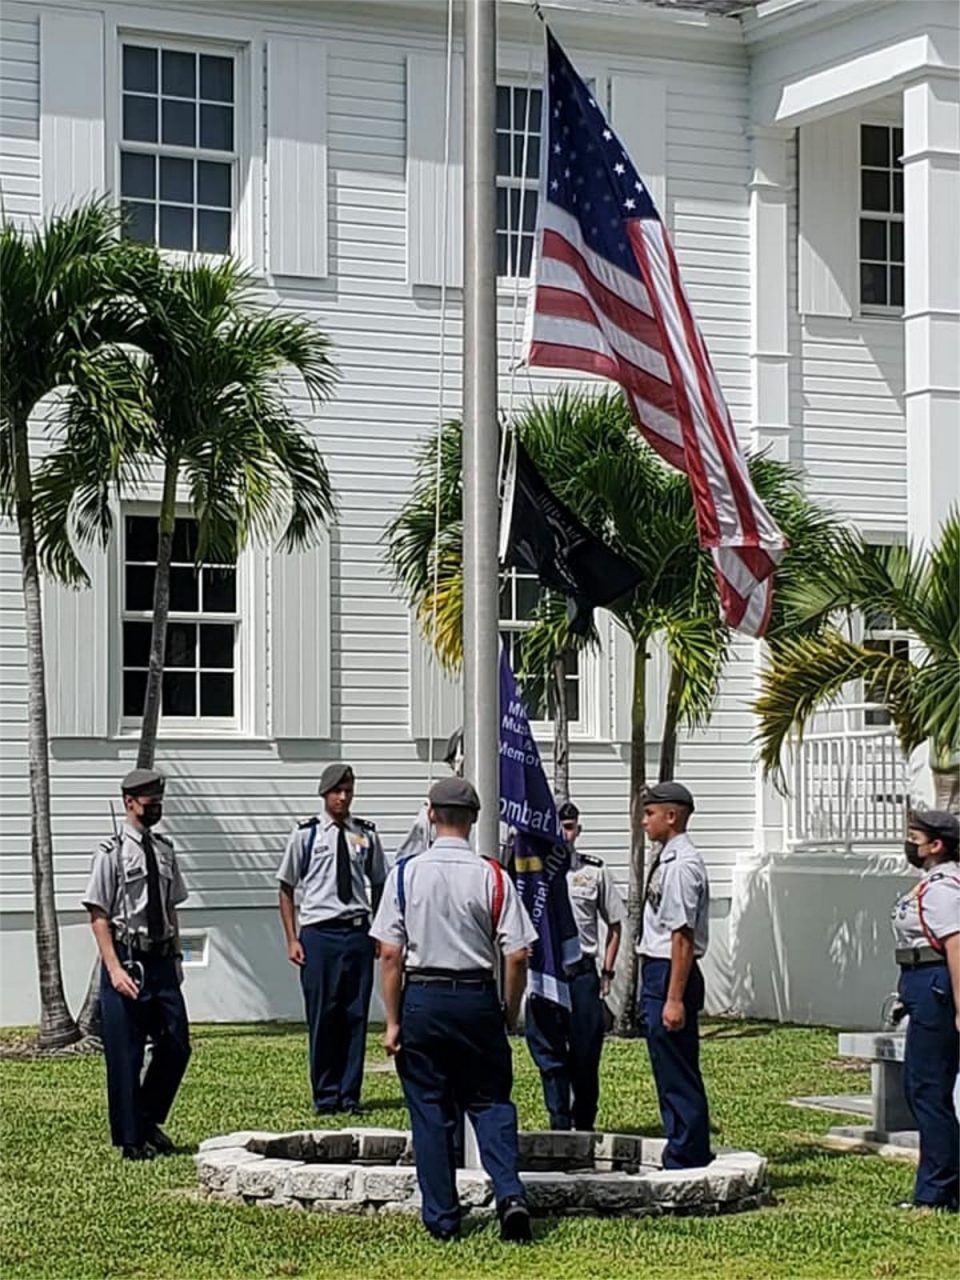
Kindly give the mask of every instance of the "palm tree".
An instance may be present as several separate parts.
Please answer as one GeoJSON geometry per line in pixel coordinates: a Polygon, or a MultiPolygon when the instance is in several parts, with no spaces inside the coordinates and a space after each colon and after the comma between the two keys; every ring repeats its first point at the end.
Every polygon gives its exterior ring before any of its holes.
{"type": "Polygon", "coordinates": [[[95,202],[52,219],[36,234],[5,220],[0,230],[0,423],[0,514],[15,517],[19,540],[24,603],[28,683],[28,743],[31,810],[31,852],[40,1006],[39,1046],[49,1048],[73,1042],[80,1034],[67,1006],[63,986],[54,886],[53,848],[50,811],[49,750],[41,601],[41,567],[48,569],[61,581],[83,584],[85,573],[65,542],[42,563],[43,522],[36,509],[34,476],[30,456],[30,417],[48,394],[60,388],[69,406],[75,402],[81,380],[100,407],[105,432],[122,435],[136,417],[136,403],[124,394],[125,380],[118,382],[114,343],[128,340],[136,311],[119,284],[130,248],[117,243],[117,218],[104,204],[95,202]]]}
{"type": "Polygon", "coordinates": [[[798,618],[816,628],[814,634],[797,637],[786,635],[774,644],[756,708],[760,718],[761,758],[765,769],[783,783],[781,761],[783,749],[792,734],[801,734],[809,719],[853,681],[864,681],[869,697],[886,708],[906,755],[928,742],[938,804],[956,810],[960,805],[960,700],[957,695],[960,670],[960,515],[955,510],[943,525],[938,543],[927,553],[900,546],[854,545],[846,559],[829,574],[810,575],[788,591],[788,604],[798,618]],[[855,613],[884,616],[913,637],[909,653],[879,651],[867,642],[856,642],[842,631],[838,621],[855,613]]]}
{"type": "MultiPolygon", "coordinates": [[[[643,570],[639,586],[609,607],[631,638],[634,650],[634,682],[631,706],[630,779],[631,852],[627,915],[633,931],[641,926],[646,865],[642,820],[647,741],[646,666],[655,639],[664,643],[670,668],[660,766],[661,780],[672,777],[679,730],[702,728],[710,720],[733,637],[720,619],[712,560],[699,546],[693,502],[686,476],[664,465],[642,440],[619,393],[592,394],[566,391],[530,407],[515,424],[521,439],[550,488],[597,534],[643,570]]],[[[460,425],[450,423],[441,438],[440,544],[434,548],[433,498],[437,468],[433,441],[422,452],[412,497],[387,531],[388,557],[395,579],[424,622],[433,614],[435,557],[438,582],[435,642],[440,652],[453,653],[462,622],[460,425]]],[[[804,574],[810,566],[829,563],[838,557],[844,540],[836,519],[804,498],[797,477],[789,466],[763,456],[750,459],[750,473],[758,492],[792,543],[779,574],[783,582],[804,574]]],[[[637,972],[632,947],[627,950],[631,957],[619,1029],[629,1034],[634,1028],[637,972]]],[[[777,603],[773,628],[800,625],[787,606],[777,603]]],[[[536,627],[529,638],[530,651],[537,651],[536,627]]]]}
{"type": "MultiPolygon", "coordinates": [[[[170,571],[179,486],[185,486],[197,525],[196,564],[230,561],[249,540],[265,541],[279,534],[282,548],[293,550],[313,543],[334,516],[334,499],[324,460],[312,436],[290,408],[284,375],[297,374],[311,408],[328,398],[337,377],[326,337],[305,319],[256,303],[251,279],[230,259],[214,265],[199,262],[179,269],[167,266],[155,251],[142,250],[130,267],[128,288],[142,306],[143,318],[133,339],[145,356],[133,362],[127,353],[117,354],[118,372],[129,378],[132,365],[144,410],[135,430],[119,441],[103,425],[96,396],[76,397],[64,419],[64,446],[37,480],[47,529],[70,529],[80,543],[110,530],[110,491],[136,492],[152,463],[161,466],[162,483],[149,661],[137,766],[153,766],[161,705],[170,591],[170,571]]],[[[51,553],[69,556],[69,542],[51,540],[51,553]]]]}

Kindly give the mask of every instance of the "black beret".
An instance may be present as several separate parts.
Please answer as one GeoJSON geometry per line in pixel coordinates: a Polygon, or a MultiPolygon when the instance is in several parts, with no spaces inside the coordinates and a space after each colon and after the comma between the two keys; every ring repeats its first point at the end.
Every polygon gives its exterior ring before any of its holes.
{"type": "Polygon", "coordinates": [[[132,796],[147,795],[162,795],[165,787],[165,777],[159,772],[154,770],[137,768],[127,773],[121,781],[121,790],[123,794],[132,796]]]}
{"type": "Polygon", "coordinates": [[[337,762],[326,766],[322,773],[318,788],[318,794],[324,796],[332,790],[344,784],[354,782],[354,774],[351,766],[343,762],[337,762]]]}
{"type": "Polygon", "coordinates": [[[956,844],[960,841],[960,821],[956,815],[947,811],[930,809],[917,813],[910,813],[909,826],[922,830],[932,837],[956,844]]]}
{"type": "Polygon", "coordinates": [[[457,776],[450,776],[437,780],[430,789],[428,798],[431,806],[438,807],[462,808],[478,812],[481,806],[477,792],[470,782],[457,776]]]}
{"type": "Polygon", "coordinates": [[[580,812],[576,805],[569,801],[562,804],[558,810],[558,817],[561,822],[566,821],[578,821],[580,812]]]}
{"type": "Polygon", "coordinates": [[[694,807],[694,800],[690,792],[683,784],[673,781],[667,781],[647,788],[644,795],[644,804],[674,804],[681,805],[693,811],[694,807]]]}

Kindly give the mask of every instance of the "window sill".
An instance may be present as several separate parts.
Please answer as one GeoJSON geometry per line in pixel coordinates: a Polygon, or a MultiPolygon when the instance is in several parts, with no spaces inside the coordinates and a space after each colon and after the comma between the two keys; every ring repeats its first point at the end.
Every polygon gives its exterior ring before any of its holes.
{"type": "Polygon", "coordinates": [[[872,306],[861,304],[857,317],[862,320],[903,321],[904,313],[904,308],[872,306]]]}
{"type": "MultiPolygon", "coordinates": [[[[180,728],[160,729],[157,734],[157,743],[198,742],[268,742],[273,740],[269,735],[246,732],[240,728],[218,727],[209,728],[180,728]]],[[[112,735],[112,740],[118,742],[139,742],[140,734],[138,729],[122,728],[112,735]]]]}

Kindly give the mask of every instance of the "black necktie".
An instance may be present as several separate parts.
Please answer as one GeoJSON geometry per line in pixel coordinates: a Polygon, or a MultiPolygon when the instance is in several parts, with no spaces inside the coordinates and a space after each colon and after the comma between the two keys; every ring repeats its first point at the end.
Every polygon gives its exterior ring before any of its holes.
{"type": "Polygon", "coordinates": [[[147,877],[147,905],[146,909],[148,938],[152,940],[161,940],[165,932],[165,926],[161,894],[160,880],[156,855],[149,832],[143,831],[142,840],[145,857],[147,877]]]}
{"type": "Polygon", "coordinates": [[[348,903],[352,901],[353,895],[353,886],[349,847],[346,832],[342,824],[338,829],[337,854],[337,893],[341,902],[348,903]]]}

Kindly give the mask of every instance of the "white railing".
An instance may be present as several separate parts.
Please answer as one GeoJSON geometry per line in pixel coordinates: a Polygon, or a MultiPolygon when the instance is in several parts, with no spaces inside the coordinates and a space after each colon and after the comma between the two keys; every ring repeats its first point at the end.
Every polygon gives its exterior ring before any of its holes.
{"type": "Polygon", "coordinates": [[[892,725],[867,725],[867,713],[881,711],[872,704],[858,703],[838,706],[820,716],[812,730],[804,734],[802,742],[793,744],[790,792],[787,802],[787,838],[791,846],[826,844],[850,846],[862,844],[897,844],[904,839],[904,821],[908,783],[907,763],[892,725]]]}

